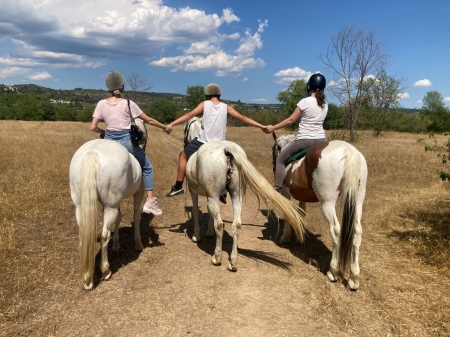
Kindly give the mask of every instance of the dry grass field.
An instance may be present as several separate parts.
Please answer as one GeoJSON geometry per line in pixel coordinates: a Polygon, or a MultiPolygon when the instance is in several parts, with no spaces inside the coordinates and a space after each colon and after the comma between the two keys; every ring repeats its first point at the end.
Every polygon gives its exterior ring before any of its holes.
{"type": "MultiPolygon", "coordinates": [[[[369,175],[363,217],[363,238],[360,257],[361,274],[360,290],[348,293],[342,283],[325,283],[324,278],[331,256],[328,228],[317,204],[309,204],[307,208],[310,234],[303,245],[293,241],[286,247],[278,244],[281,233],[278,221],[268,214],[266,208],[258,209],[254,195],[247,195],[239,244],[238,272],[232,273],[226,270],[227,262],[216,268],[209,261],[214,248],[214,239],[204,239],[198,244],[190,242],[194,224],[184,210],[192,205],[189,194],[170,199],[164,196],[175,180],[177,157],[182,148],[182,126],[177,127],[170,136],[150,127],[147,151],[155,171],[155,193],[164,212],[162,217],[143,216],[141,221],[144,250],[140,253],[134,251],[131,205],[131,198],[123,201],[120,237],[123,253],[108,253],[113,275],[110,281],[101,281],[97,254],[95,289],[90,292],[84,291],[78,273],[78,230],[69,191],[68,170],[71,157],[83,143],[96,137],[84,123],[0,121],[0,336],[413,336],[450,336],[450,188],[440,181],[435,171],[441,167],[435,154],[427,152],[415,142],[426,135],[387,133],[377,141],[364,133],[356,146],[368,161],[369,175]]],[[[254,128],[228,128],[228,139],[241,145],[256,168],[272,182],[271,152],[272,137],[254,128]]],[[[231,204],[222,206],[222,215],[225,221],[224,262],[228,258],[232,240],[229,234],[232,217],[231,204]]],[[[206,202],[200,197],[202,234],[206,233],[207,219],[206,202]]]]}

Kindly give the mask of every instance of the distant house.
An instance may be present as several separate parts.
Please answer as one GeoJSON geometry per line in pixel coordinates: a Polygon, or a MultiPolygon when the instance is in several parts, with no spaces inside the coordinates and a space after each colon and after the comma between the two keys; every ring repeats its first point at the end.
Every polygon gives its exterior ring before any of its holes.
{"type": "Polygon", "coordinates": [[[9,85],[5,85],[4,90],[5,91],[13,91],[18,92],[19,90],[19,89],[13,86],[9,85]]]}
{"type": "Polygon", "coordinates": [[[69,104],[72,102],[68,101],[60,100],[50,99],[51,104],[52,103],[56,103],[55,104],[57,103],[64,104],[69,104]]]}

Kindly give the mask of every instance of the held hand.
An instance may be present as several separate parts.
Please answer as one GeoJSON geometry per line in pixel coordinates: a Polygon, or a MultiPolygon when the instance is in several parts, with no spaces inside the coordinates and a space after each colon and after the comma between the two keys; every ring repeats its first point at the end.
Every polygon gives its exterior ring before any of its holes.
{"type": "Polygon", "coordinates": [[[169,123],[166,127],[165,132],[168,134],[170,134],[173,129],[172,125],[170,124],[169,123]]]}
{"type": "Polygon", "coordinates": [[[273,132],[275,128],[271,125],[268,125],[266,128],[266,133],[268,134],[273,132]]]}

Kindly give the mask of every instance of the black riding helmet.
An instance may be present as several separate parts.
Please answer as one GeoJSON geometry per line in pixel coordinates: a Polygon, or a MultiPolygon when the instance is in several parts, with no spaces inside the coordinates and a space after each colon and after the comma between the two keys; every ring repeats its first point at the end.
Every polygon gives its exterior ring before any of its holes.
{"type": "Polygon", "coordinates": [[[316,73],[316,74],[311,75],[307,83],[307,90],[308,94],[311,90],[316,91],[314,90],[319,89],[321,91],[323,91],[325,89],[326,85],[326,81],[325,77],[321,74],[320,73],[316,73]]]}

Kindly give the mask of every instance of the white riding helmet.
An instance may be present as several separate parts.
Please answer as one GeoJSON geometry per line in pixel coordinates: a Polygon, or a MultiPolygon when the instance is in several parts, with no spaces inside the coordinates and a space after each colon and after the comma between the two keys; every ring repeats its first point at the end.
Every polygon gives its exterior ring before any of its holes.
{"type": "Polygon", "coordinates": [[[123,88],[124,84],[125,84],[125,80],[121,73],[120,73],[116,71],[111,71],[106,75],[105,79],[106,85],[109,91],[114,91],[114,90],[123,88]]]}
{"type": "Polygon", "coordinates": [[[205,89],[205,95],[208,96],[220,96],[221,94],[221,90],[220,86],[214,83],[211,83],[207,85],[205,89]]]}

